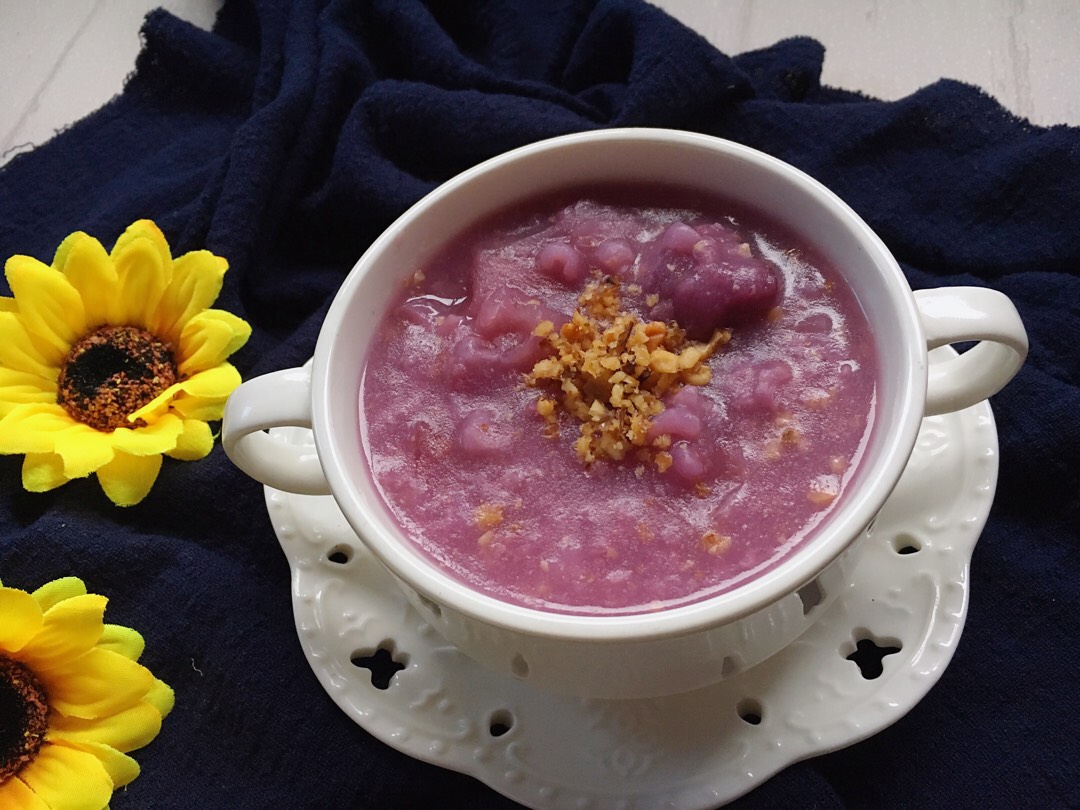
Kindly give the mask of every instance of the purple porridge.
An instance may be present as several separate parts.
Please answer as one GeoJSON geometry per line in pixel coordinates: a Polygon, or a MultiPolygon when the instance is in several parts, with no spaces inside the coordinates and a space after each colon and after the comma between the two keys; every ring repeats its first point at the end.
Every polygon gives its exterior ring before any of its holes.
{"type": "Polygon", "coordinates": [[[806,540],[842,496],[870,432],[878,371],[873,340],[861,308],[840,275],[767,219],[719,200],[653,187],[610,187],[572,196],[536,200],[463,233],[413,276],[385,316],[363,374],[360,408],[366,452],[375,483],[391,514],[422,552],[460,580],[499,599],[536,608],[582,614],[643,612],[694,601],[726,591],[765,571],[806,540]]]}

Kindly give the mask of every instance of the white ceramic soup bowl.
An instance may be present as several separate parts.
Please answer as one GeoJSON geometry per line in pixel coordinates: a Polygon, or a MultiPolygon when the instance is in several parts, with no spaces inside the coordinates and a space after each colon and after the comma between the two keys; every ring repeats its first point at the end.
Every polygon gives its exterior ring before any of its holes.
{"type": "Polygon", "coordinates": [[[230,397],[223,425],[224,450],[241,469],[269,487],[301,494],[332,494],[360,540],[394,576],[420,614],[459,649],[491,669],[547,690],[589,697],[638,698],[696,689],[756,664],[792,642],[811,625],[848,580],[855,546],[897,483],[913,448],[922,416],[965,408],[995,393],[1017,372],[1027,352],[1027,338],[1015,309],[1005,295],[981,288],[947,288],[913,294],[885,245],[849,207],[814,179],[781,161],[741,145],[698,134],[655,129],[621,129],[571,135],[529,145],[490,160],[446,182],[407,211],[362,256],[340,288],[325,319],[310,367],[279,371],[245,382],[230,397]],[[555,190],[613,181],[672,184],[711,193],[757,209],[806,242],[844,275],[866,313],[876,339],[881,373],[871,434],[857,473],[819,530],[780,563],[736,588],[705,600],[648,613],[628,615],[569,615],[519,606],[488,596],[444,572],[406,538],[375,489],[364,452],[358,410],[362,369],[378,323],[406,279],[455,236],[474,223],[529,198],[555,190]],[[278,426],[304,426],[313,429],[316,455],[262,431],[278,426]],[[954,359],[935,365],[928,381],[928,349],[954,342],[982,341],[954,359]]]}

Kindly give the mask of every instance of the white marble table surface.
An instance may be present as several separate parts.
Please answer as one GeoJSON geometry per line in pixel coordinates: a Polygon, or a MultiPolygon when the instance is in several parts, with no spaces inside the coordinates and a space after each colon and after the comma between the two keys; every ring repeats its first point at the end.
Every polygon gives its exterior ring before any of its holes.
{"type": "MultiPolygon", "coordinates": [[[[658,4],[731,55],[764,46],[793,35],[810,35],[826,45],[823,82],[888,99],[900,98],[943,76],[979,85],[1014,112],[1040,125],[1080,124],[1080,2],[1072,0],[854,0],[654,0],[658,4]]],[[[0,0],[0,148],[1,162],[50,138],[57,130],[95,110],[121,90],[125,76],[132,70],[140,44],[138,31],[145,12],[160,5],[201,26],[210,27],[221,0],[0,0]]]]}

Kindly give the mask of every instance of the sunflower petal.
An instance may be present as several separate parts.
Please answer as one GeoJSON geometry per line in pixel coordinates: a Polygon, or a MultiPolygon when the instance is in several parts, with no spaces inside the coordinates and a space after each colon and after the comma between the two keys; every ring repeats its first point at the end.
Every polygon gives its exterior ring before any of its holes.
{"type": "Polygon", "coordinates": [[[0,784],[0,807],[21,810],[51,810],[50,806],[34,792],[19,777],[11,777],[0,784]]]}
{"type": "Polygon", "coordinates": [[[171,252],[166,238],[156,223],[148,219],[141,219],[128,226],[115,243],[110,256],[115,262],[130,245],[140,240],[144,240],[153,247],[163,265],[171,265],[172,261],[171,252]]]}
{"type": "Polygon", "coordinates": [[[57,437],[77,424],[57,403],[31,403],[16,406],[0,420],[0,454],[43,453],[53,453],[57,437]]]}
{"type": "Polygon", "coordinates": [[[54,380],[23,371],[0,366],[0,417],[5,416],[16,404],[56,402],[57,388],[54,380]]]}
{"type": "Polygon", "coordinates": [[[81,579],[74,577],[64,577],[47,583],[34,591],[32,595],[43,611],[47,611],[62,601],[87,594],[85,583],[81,579]]]}
{"type": "Polygon", "coordinates": [[[150,423],[154,423],[168,412],[175,397],[182,393],[182,383],[174,383],[144,405],[137,409],[127,416],[128,421],[132,423],[141,420],[150,423]]]}
{"type": "Polygon", "coordinates": [[[153,485],[160,470],[162,459],[161,455],[135,456],[126,453],[118,452],[110,463],[97,470],[98,480],[103,490],[112,502],[119,506],[129,506],[137,504],[146,497],[153,485]]]}
{"type": "Polygon", "coordinates": [[[34,668],[53,707],[65,715],[92,719],[115,713],[136,704],[152,687],[155,678],[146,668],[111,650],[94,647],[75,659],[52,666],[34,668]]]}
{"type": "Polygon", "coordinates": [[[111,434],[100,432],[81,424],[76,424],[55,435],[54,452],[63,458],[64,466],[64,474],[70,479],[85,477],[113,461],[115,453],[111,434]]]}
{"type": "Polygon", "coordinates": [[[227,399],[220,398],[206,399],[198,397],[183,396],[176,399],[172,404],[172,410],[186,420],[197,420],[205,422],[222,420],[227,399]]]}
{"type": "Polygon", "coordinates": [[[62,357],[85,332],[86,326],[84,307],[79,293],[61,272],[33,258],[24,256],[13,256],[6,261],[5,270],[6,276],[17,303],[20,316],[26,327],[47,342],[62,357]]]}
{"type": "Polygon", "coordinates": [[[159,246],[148,238],[136,238],[125,243],[122,249],[114,249],[112,256],[119,281],[119,293],[113,302],[109,319],[114,323],[134,325],[145,328],[150,326],[151,315],[156,309],[168,282],[171,269],[170,265],[164,264],[159,246]]]}
{"type": "Polygon", "coordinates": [[[223,310],[207,310],[192,317],[181,330],[180,349],[177,354],[179,373],[185,377],[190,377],[198,372],[218,366],[245,343],[251,334],[251,326],[244,320],[223,310]]]}
{"type": "Polygon", "coordinates": [[[80,743],[95,742],[110,746],[122,752],[135,750],[149,743],[159,733],[162,722],[162,714],[149,702],[142,701],[126,709],[94,720],[70,717],[57,713],[51,715],[48,738],[80,743]]]}
{"type": "Polygon", "coordinates": [[[43,612],[31,594],[17,589],[0,587],[0,650],[10,653],[17,653],[28,643],[41,628],[43,620],[43,612]]]}
{"type": "Polygon", "coordinates": [[[214,436],[206,422],[193,419],[185,419],[183,423],[184,429],[182,434],[178,437],[175,447],[165,453],[170,457],[184,461],[194,461],[203,458],[210,453],[214,444],[214,436]]]}
{"type": "Polygon", "coordinates": [[[111,435],[111,443],[117,452],[138,456],[146,456],[163,453],[174,448],[178,438],[183,431],[183,421],[175,415],[166,413],[154,423],[140,428],[117,428],[111,435]]]}
{"type": "MultiPolygon", "coordinates": [[[[149,402],[129,415],[128,419],[132,421],[139,419],[152,422],[184,400],[195,398],[199,400],[200,405],[209,408],[210,417],[192,416],[204,421],[221,419],[225,403],[230,393],[241,384],[242,379],[234,367],[227,362],[220,365],[198,372],[188,379],[175,383],[149,402]]],[[[191,416],[186,409],[182,415],[191,416]]]]}
{"type": "Polygon", "coordinates": [[[18,775],[51,810],[100,810],[109,802],[113,789],[113,783],[105,768],[94,755],[65,746],[46,744],[18,775]]]}
{"type": "Polygon", "coordinates": [[[68,743],[66,741],[59,744],[72,749],[93,755],[101,763],[112,782],[114,790],[128,784],[140,774],[140,767],[135,760],[111,746],[94,742],[76,743],[68,743]]]}
{"type": "Polygon", "coordinates": [[[134,629],[119,625],[111,624],[105,624],[97,646],[114,651],[134,661],[138,661],[145,647],[145,642],[141,634],[134,629]]]}
{"type": "Polygon", "coordinates": [[[64,240],[57,252],[53,266],[62,271],[72,285],[80,294],[84,308],[86,325],[88,330],[109,322],[110,306],[118,297],[119,283],[116,270],[110,257],[98,240],[78,231],[64,240]]]}
{"type": "Polygon", "coordinates": [[[51,668],[73,660],[93,648],[103,632],[103,618],[107,597],[95,594],[86,594],[64,600],[45,612],[41,629],[20,651],[19,658],[36,671],[40,668],[51,668]]]}
{"type": "Polygon", "coordinates": [[[22,484],[27,491],[40,493],[50,491],[72,480],[64,474],[64,468],[63,459],[54,453],[27,453],[24,457],[22,469],[22,484]]]}
{"type": "Polygon", "coordinates": [[[32,339],[16,312],[10,311],[0,311],[0,365],[55,381],[59,374],[59,365],[65,355],[51,351],[42,352],[42,347],[32,339]]]}
{"type": "Polygon", "coordinates": [[[205,399],[225,399],[241,384],[242,379],[238,371],[229,363],[223,362],[218,365],[196,373],[181,383],[183,391],[188,395],[205,399]]]}
{"type": "Polygon", "coordinates": [[[91,238],[85,232],[79,231],[75,231],[64,238],[55,251],[51,266],[56,270],[63,272],[64,266],[75,244],[82,240],[91,238]]]}
{"type": "Polygon", "coordinates": [[[155,678],[154,683],[148,692],[144,695],[143,700],[153,706],[160,714],[162,718],[166,717],[174,707],[175,701],[175,694],[172,688],[160,680],[155,678]]]}
{"type": "Polygon", "coordinates": [[[172,280],[162,296],[157,313],[156,333],[174,342],[178,341],[182,329],[193,316],[209,308],[219,296],[228,264],[225,259],[205,250],[188,252],[174,260],[172,280]]]}

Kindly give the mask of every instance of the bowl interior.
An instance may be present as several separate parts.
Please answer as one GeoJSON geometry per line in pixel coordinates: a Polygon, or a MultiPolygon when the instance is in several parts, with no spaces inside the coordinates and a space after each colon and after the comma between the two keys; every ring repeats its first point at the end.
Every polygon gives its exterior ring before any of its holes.
{"type": "Polygon", "coordinates": [[[677,633],[738,618],[781,598],[809,581],[866,528],[899,478],[915,440],[925,393],[925,349],[909,287],[883,244],[852,211],[824,187],[782,162],[747,148],[709,137],[661,130],[610,130],[554,139],[507,153],[456,177],[419,202],[379,238],[353,269],[328,313],[316,351],[313,374],[315,439],[326,474],[345,515],[368,547],[393,573],[429,598],[495,624],[538,632],[599,639],[677,633]],[[850,282],[877,338],[881,372],[872,432],[858,470],[842,501],[816,535],[774,568],[734,590],[703,601],[645,615],[569,616],[516,606],[487,597],[442,573],[402,537],[373,485],[363,451],[357,408],[364,362],[376,325],[403,282],[453,237],[476,222],[532,197],[567,188],[623,181],[675,185],[720,196],[764,212],[784,228],[809,243],[850,282]]]}

